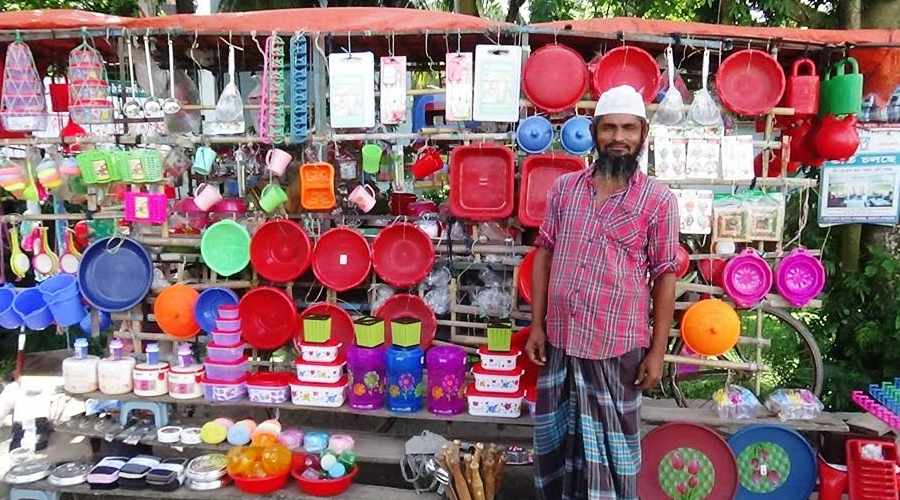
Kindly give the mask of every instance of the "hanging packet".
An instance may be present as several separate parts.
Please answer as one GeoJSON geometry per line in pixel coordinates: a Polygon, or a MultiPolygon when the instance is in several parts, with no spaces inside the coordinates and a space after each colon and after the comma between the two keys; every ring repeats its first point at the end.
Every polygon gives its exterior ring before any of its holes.
{"type": "Polygon", "coordinates": [[[445,86],[446,90],[445,99],[445,121],[464,121],[472,119],[473,91],[473,54],[457,52],[452,54],[448,53],[445,60],[446,77],[445,86]]]}
{"type": "Polygon", "coordinates": [[[681,93],[675,86],[674,79],[675,72],[674,69],[673,52],[671,47],[667,47],[665,52],[667,64],[668,84],[668,88],[653,117],[652,123],[661,125],[674,126],[681,122],[684,117],[684,105],[681,93]]]}
{"type": "Polygon", "coordinates": [[[707,88],[707,82],[709,78],[709,61],[710,53],[708,49],[704,49],[702,72],[702,86],[700,90],[696,91],[690,111],[690,117],[697,125],[706,126],[722,127],[724,124],[719,108],[713,99],[707,88]]]}
{"type": "Polygon", "coordinates": [[[375,126],[374,67],[374,56],[372,52],[361,52],[359,53],[335,53],[329,55],[329,78],[330,120],[332,128],[371,128],[375,126]]]}
{"type": "Polygon", "coordinates": [[[407,73],[405,56],[380,57],[380,118],[382,124],[391,125],[402,123],[406,120],[407,100],[407,73]]]}

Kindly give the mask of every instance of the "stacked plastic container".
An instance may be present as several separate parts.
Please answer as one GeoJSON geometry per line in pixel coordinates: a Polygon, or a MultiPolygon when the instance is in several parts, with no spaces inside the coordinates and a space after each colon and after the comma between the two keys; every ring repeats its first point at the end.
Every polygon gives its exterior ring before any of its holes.
{"type": "Polygon", "coordinates": [[[444,345],[431,347],[428,351],[426,356],[428,399],[427,407],[429,412],[440,415],[456,415],[464,412],[466,408],[465,389],[467,366],[466,354],[464,350],[457,346],[444,345]]]}
{"type": "Polygon", "coordinates": [[[346,398],[348,379],[344,372],[346,362],[341,350],[342,344],[333,339],[331,333],[331,317],[326,315],[308,315],[303,320],[303,340],[300,344],[301,356],[295,362],[296,378],[290,382],[291,399],[294,404],[306,406],[338,407],[342,406],[346,398]]]}
{"type": "Polygon", "coordinates": [[[517,360],[521,354],[520,350],[511,347],[512,326],[506,324],[492,324],[488,330],[488,344],[480,347],[478,352],[482,360],[473,369],[474,381],[466,389],[470,415],[515,418],[520,417],[524,391],[520,383],[524,370],[518,366],[517,360]]]}
{"type": "Polygon", "coordinates": [[[216,329],[211,333],[212,342],[207,345],[207,354],[204,364],[205,373],[202,384],[205,399],[209,401],[231,401],[243,398],[247,392],[246,383],[248,371],[248,361],[244,354],[244,344],[241,338],[241,323],[238,305],[221,305],[217,312],[216,329]]]}
{"type": "Polygon", "coordinates": [[[350,382],[349,405],[355,409],[366,410],[380,409],[385,405],[386,373],[386,363],[384,341],[384,321],[378,318],[364,317],[355,321],[354,326],[356,342],[348,350],[347,358],[350,382]]]}

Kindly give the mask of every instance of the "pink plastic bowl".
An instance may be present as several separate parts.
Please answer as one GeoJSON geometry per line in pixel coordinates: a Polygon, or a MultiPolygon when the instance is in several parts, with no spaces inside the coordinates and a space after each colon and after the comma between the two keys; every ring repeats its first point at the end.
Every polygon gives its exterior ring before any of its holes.
{"type": "Polygon", "coordinates": [[[750,308],[761,302],[772,286],[773,274],[769,264],[752,249],[747,249],[728,261],[723,272],[723,284],[726,292],[739,308],[750,308]]]}
{"type": "Polygon", "coordinates": [[[778,291],[790,304],[796,307],[804,307],[824,289],[825,283],[825,270],[820,260],[813,256],[805,248],[797,248],[791,252],[779,262],[776,268],[776,274],[775,284],[778,291]]]}

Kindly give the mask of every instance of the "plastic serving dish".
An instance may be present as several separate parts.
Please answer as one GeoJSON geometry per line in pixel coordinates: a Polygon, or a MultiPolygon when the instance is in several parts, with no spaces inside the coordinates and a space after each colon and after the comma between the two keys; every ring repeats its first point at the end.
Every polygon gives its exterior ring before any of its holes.
{"type": "Polygon", "coordinates": [[[218,381],[204,377],[201,382],[205,400],[213,402],[223,402],[239,400],[245,397],[246,393],[246,387],[245,385],[246,377],[243,377],[236,381],[229,382],[223,381],[218,381]]]}
{"type": "Polygon", "coordinates": [[[204,363],[205,370],[208,378],[212,380],[227,382],[235,382],[240,380],[247,374],[248,368],[248,362],[246,357],[242,357],[237,360],[232,362],[218,362],[207,359],[204,363]]]}
{"type": "Polygon", "coordinates": [[[547,195],[557,178],[567,173],[576,172],[585,168],[585,161],[580,157],[559,153],[547,153],[549,154],[531,155],[527,156],[522,162],[521,173],[521,183],[518,210],[518,217],[524,226],[539,227],[543,220],[547,205],[547,195]]]}
{"type": "Polygon", "coordinates": [[[517,418],[521,415],[521,408],[524,395],[524,391],[520,390],[515,393],[510,394],[483,392],[476,389],[474,383],[467,386],[466,394],[468,401],[468,411],[470,415],[477,416],[517,418]]]}
{"type": "Polygon", "coordinates": [[[248,395],[250,402],[279,404],[288,401],[290,396],[290,389],[289,385],[293,378],[293,374],[286,372],[263,372],[248,376],[246,383],[248,395]]]}
{"type": "Polygon", "coordinates": [[[341,357],[331,362],[312,362],[300,359],[296,360],[295,364],[297,379],[301,382],[323,383],[328,384],[340,381],[345,363],[345,359],[341,357]]]}
{"type": "Polygon", "coordinates": [[[522,354],[519,349],[514,348],[506,352],[497,352],[489,351],[485,345],[478,348],[478,353],[481,358],[481,362],[480,366],[487,370],[502,371],[508,372],[516,369],[517,363],[517,358],[522,354]]]}
{"type": "Polygon", "coordinates": [[[301,203],[302,208],[306,210],[329,210],[334,207],[335,203],[334,184],[334,167],[330,164],[322,162],[323,163],[308,163],[301,166],[299,170],[299,175],[301,203]]]}
{"type": "Polygon", "coordinates": [[[458,146],[451,151],[450,160],[451,189],[450,194],[450,212],[457,217],[480,221],[501,219],[511,216],[514,206],[515,154],[507,147],[493,143],[458,146]]]}
{"type": "Polygon", "coordinates": [[[519,392],[520,380],[524,370],[518,368],[511,371],[499,371],[486,369],[480,364],[474,365],[473,372],[475,381],[474,384],[476,389],[482,392],[505,393],[514,393],[519,392]]]}
{"type": "Polygon", "coordinates": [[[343,343],[332,338],[324,343],[314,343],[298,342],[302,359],[307,362],[327,363],[334,362],[337,358],[343,343]]]}
{"type": "Polygon", "coordinates": [[[348,379],[345,375],[337,383],[325,384],[298,382],[290,382],[292,404],[304,406],[333,407],[338,407],[342,406],[345,400],[348,379]]]}
{"type": "Polygon", "coordinates": [[[233,363],[239,361],[243,356],[245,347],[245,343],[239,342],[236,344],[227,346],[218,344],[214,342],[207,345],[207,360],[217,363],[233,363]]]}

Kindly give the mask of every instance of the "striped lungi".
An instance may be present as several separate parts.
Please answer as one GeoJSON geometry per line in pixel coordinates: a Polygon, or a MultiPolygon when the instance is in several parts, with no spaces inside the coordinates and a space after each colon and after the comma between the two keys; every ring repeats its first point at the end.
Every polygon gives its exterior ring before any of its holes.
{"type": "Polygon", "coordinates": [[[641,391],[634,384],[645,350],[639,347],[619,357],[599,360],[591,360],[567,356],[565,352],[547,344],[547,363],[542,369],[538,383],[534,438],[536,477],[535,481],[538,497],[547,500],[603,499],[618,500],[637,499],[637,476],[640,466],[640,411],[641,391]]]}

